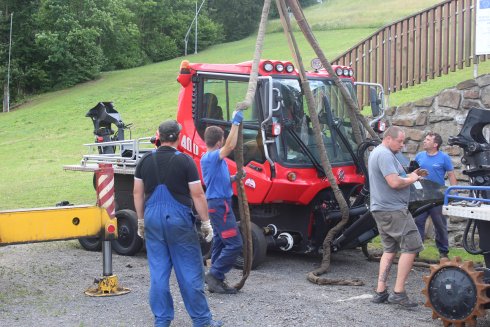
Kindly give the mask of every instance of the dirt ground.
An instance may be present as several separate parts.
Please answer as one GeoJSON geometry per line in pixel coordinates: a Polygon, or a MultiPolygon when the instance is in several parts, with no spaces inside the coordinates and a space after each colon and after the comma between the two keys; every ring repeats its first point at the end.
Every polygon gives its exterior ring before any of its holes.
{"type": "MultiPolygon", "coordinates": [[[[244,288],[236,295],[206,294],[215,319],[222,320],[226,326],[409,326],[443,326],[442,322],[431,320],[431,311],[422,305],[425,299],[421,292],[423,285],[422,276],[429,274],[427,269],[417,268],[411,273],[407,287],[409,294],[421,304],[414,311],[387,304],[375,305],[370,302],[376,279],[378,263],[367,261],[360,250],[350,250],[334,254],[329,278],[360,278],[365,282],[365,286],[320,286],[309,283],[304,276],[319,264],[319,259],[282,253],[269,254],[267,262],[251,273],[244,288]]],[[[113,272],[120,278],[120,285],[131,289],[130,294],[114,297],[96,298],[85,296],[84,291],[93,285],[93,279],[102,276],[102,253],[87,252],[80,247],[77,241],[56,242],[0,247],[0,326],[152,326],[153,318],[148,303],[149,276],[145,252],[133,257],[113,256],[113,272]]],[[[171,281],[174,296],[175,318],[172,326],[191,326],[191,322],[186,312],[173,275],[171,281]]],[[[228,275],[231,282],[239,280],[242,271],[234,270],[228,275]]],[[[490,318],[478,319],[478,326],[490,326],[490,318]]]]}

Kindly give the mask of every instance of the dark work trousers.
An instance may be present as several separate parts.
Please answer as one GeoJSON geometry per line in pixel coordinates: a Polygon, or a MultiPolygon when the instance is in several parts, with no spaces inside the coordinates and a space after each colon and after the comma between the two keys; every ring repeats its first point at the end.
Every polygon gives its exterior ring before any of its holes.
{"type": "Polygon", "coordinates": [[[171,270],[173,265],[185,307],[193,322],[194,327],[206,326],[210,323],[212,316],[204,292],[204,270],[201,251],[193,216],[190,208],[175,200],[164,184],[159,184],[146,203],[144,215],[145,225],[145,237],[150,274],[150,287],[149,298],[150,306],[155,317],[155,326],[169,326],[174,317],[174,307],[169,285],[171,270]]]}
{"type": "Polygon", "coordinates": [[[433,208],[428,211],[421,214],[415,218],[415,222],[423,241],[424,240],[425,232],[425,225],[429,214],[431,218],[434,226],[435,232],[435,242],[438,249],[440,253],[448,253],[449,249],[448,240],[447,219],[442,213],[442,205],[433,208]]]}
{"type": "Polygon", "coordinates": [[[208,199],[208,203],[209,213],[214,232],[211,254],[211,264],[210,273],[219,280],[223,281],[226,273],[230,271],[234,264],[237,257],[240,253],[242,249],[242,240],[233,211],[231,207],[231,199],[208,199]]]}

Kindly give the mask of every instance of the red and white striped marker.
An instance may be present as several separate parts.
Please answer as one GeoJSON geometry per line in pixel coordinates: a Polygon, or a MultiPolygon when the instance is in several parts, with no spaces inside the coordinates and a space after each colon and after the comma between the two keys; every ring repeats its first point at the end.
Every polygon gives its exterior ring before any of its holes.
{"type": "Polygon", "coordinates": [[[115,209],[114,186],[114,172],[112,164],[99,164],[99,169],[95,170],[96,178],[96,189],[98,201],[98,205],[106,209],[110,217],[113,218],[115,217],[115,209]]]}

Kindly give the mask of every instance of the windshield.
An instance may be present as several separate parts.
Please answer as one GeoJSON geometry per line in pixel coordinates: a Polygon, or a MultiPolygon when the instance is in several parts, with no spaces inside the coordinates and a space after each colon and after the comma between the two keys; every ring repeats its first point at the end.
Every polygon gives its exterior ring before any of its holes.
{"type": "MultiPolygon", "coordinates": [[[[320,163],[320,157],[313,133],[312,125],[305,98],[302,94],[298,79],[275,79],[273,86],[282,99],[279,110],[274,113],[274,117],[280,121],[283,127],[283,131],[276,141],[276,147],[280,162],[295,165],[311,165],[312,161],[308,155],[312,156],[320,163]]],[[[310,85],[316,104],[315,113],[319,118],[323,142],[328,157],[332,165],[347,164],[353,160],[346,146],[333,127],[337,126],[355,153],[358,149],[354,138],[348,113],[348,108],[337,86],[330,80],[310,80],[310,85]]],[[[354,89],[352,82],[345,83],[356,102],[354,89]]]]}

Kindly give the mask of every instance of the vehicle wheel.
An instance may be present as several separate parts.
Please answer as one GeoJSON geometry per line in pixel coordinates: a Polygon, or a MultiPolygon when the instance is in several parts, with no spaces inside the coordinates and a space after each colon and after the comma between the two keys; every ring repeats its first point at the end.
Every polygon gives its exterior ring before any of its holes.
{"type": "Polygon", "coordinates": [[[95,237],[93,238],[83,238],[77,239],[80,241],[79,242],[84,249],[90,251],[100,251],[102,246],[102,242],[100,239],[100,238],[95,237]]]}
{"type": "Polygon", "coordinates": [[[122,255],[131,256],[139,252],[143,244],[143,240],[138,236],[137,232],[138,228],[137,221],[137,216],[135,212],[131,210],[127,209],[116,211],[116,215],[118,227],[118,238],[112,242],[112,247],[116,253],[122,255]]]}
{"type": "MultiPolygon", "coordinates": [[[[252,260],[252,269],[256,269],[259,265],[265,261],[267,249],[267,242],[264,233],[263,229],[251,222],[252,245],[253,249],[252,260]]],[[[242,253],[240,253],[235,262],[234,266],[239,269],[243,269],[244,263],[244,258],[242,253]]],[[[237,223],[240,225],[240,222],[237,223]]]]}

